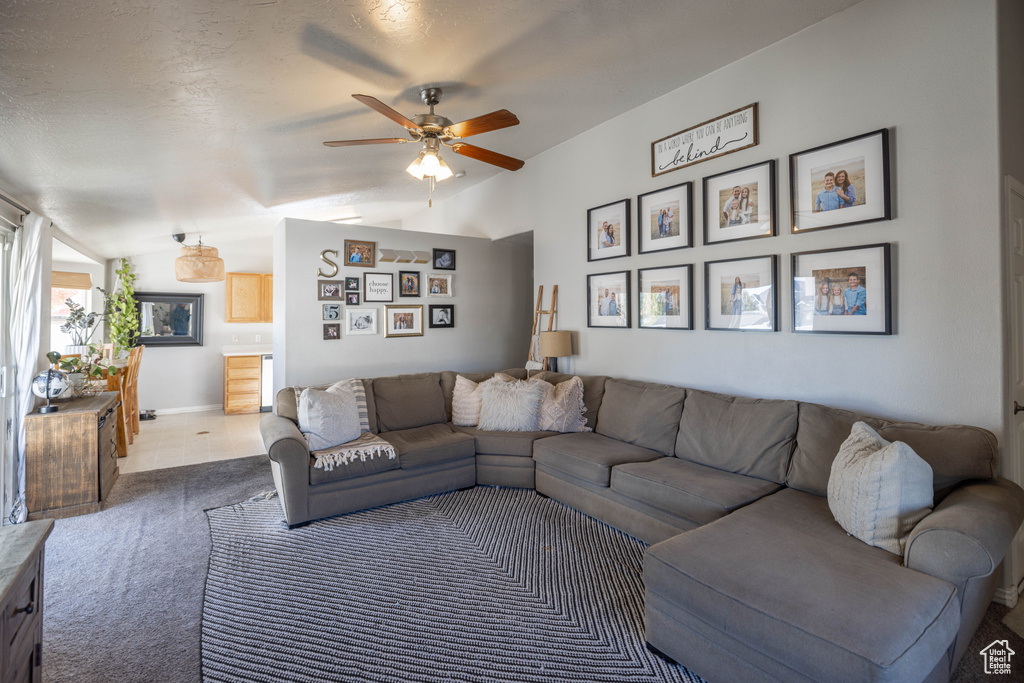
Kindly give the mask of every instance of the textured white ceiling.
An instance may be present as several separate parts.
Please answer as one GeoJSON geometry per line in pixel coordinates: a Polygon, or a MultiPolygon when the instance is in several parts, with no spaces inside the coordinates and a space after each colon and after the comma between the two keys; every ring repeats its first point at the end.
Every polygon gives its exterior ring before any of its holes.
{"type": "MultiPolygon", "coordinates": [[[[167,249],[173,232],[204,233],[207,243],[270,231],[282,216],[325,220],[357,214],[373,225],[396,220],[425,206],[428,186],[403,172],[417,150],[410,144],[327,149],[323,140],[401,136],[402,128],[350,98],[351,93],[371,94],[408,116],[427,111],[417,95],[423,86],[442,86],[446,95],[436,111],[456,122],[505,107],[518,115],[520,126],[473,137],[471,143],[525,160],[596,125],[783,38],[849,6],[857,0],[393,0],[0,0],[0,188],[53,220],[63,230],[106,258],[167,249]]],[[[445,161],[467,176],[439,183],[434,198],[446,197],[503,170],[449,153],[445,161]]]]}

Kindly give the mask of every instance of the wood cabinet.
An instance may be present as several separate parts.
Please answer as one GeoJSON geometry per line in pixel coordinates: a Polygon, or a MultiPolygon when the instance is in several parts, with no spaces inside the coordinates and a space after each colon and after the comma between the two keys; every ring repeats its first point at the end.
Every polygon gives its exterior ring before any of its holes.
{"type": "Polygon", "coordinates": [[[225,375],[224,408],[225,414],[237,414],[259,412],[261,405],[261,374],[262,356],[258,355],[233,356],[225,356],[225,375]]]}
{"type": "Polygon", "coordinates": [[[36,683],[42,680],[41,671],[42,645],[44,544],[53,527],[53,521],[45,520],[0,527],[0,675],[5,682],[36,683]]]}
{"type": "Polygon", "coordinates": [[[33,413],[26,416],[26,450],[25,455],[26,477],[26,501],[29,519],[69,517],[99,511],[118,475],[116,432],[116,410],[120,395],[116,392],[104,392],[96,395],[61,402],[57,412],[43,414],[33,413]]]}
{"type": "Polygon", "coordinates": [[[226,322],[244,323],[261,322],[272,322],[273,310],[273,275],[258,273],[227,273],[225,280],[226,322]]]}

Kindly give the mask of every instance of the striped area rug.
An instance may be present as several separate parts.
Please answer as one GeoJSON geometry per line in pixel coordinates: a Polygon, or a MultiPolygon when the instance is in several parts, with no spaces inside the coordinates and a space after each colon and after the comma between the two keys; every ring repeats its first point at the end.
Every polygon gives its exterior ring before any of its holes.
{"type": "Polygon", "coordinates": [[[649,653],[644,646],[642,564],[644,544],[570,508],[527,490],[477,487],[320,521],[299,529],[286,530],[277,497],[265,497],[208,511],[213,544],[202,617],[203,675],[205,681],[378,681],[597,682],[700,681],[696,676],[649,653]]]}

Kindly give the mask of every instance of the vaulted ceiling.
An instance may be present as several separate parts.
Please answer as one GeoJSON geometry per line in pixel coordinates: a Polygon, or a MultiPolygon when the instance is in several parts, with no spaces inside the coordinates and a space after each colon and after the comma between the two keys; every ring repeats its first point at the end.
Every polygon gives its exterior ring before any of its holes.
{"type": "MultiPolygon", "coordinates": [[[[419,147],[398,144],[327,149],[324,140],[401,136],[402,128],[352,99],[351,93],[371,94],[407,116],[427,111],[418,96],[422,86],[442,86],[445,95],[437,111],[455,122],[506,107],[519,117],[521,125],[471,138],[473,144],[526,160],[600,123],[681,86],[855,4],[853,0],[369,0],[0,0],[0,189],[44,215],[101,256],[112,257],[174,247],[166,237],[175,232],[202,233],[207,242],[269,232],[283,216],[327,220],[359,214],[371,225],[395,221],[426,206],[428,186],[403,172],[419,147]]],[[[445,198],[504,170],[448,152],[444,159],[463,176],[439,183],[433,197],[445,198]]],[[[680,129],[695,122],[681,111],[680,129]]],[[[650,131],[653,140],[672,131],[650,131]]]]}

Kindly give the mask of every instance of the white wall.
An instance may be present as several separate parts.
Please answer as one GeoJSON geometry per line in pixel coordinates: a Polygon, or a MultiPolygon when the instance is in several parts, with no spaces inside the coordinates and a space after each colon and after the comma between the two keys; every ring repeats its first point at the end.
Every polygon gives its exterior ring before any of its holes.
{"type": "MultiPolygon", "coordinates": [[[[575,371],[661,381],[745,395],[804,399],[885,416],[936,423],[963,422],[1001,431],[1002,330],[999,243],[1000,187],[998,142],[995,3],[957,0],[869,0],[606,123],[531,159],[518,173],[504,173],[402,223],[404,228],[425,229],[441,225],[456,233],[497,235],[535,230],[535,283],[560,286],[561,328],[580,331],[575,371]],[[624,198],[639,194],[691,180],[699,197],[701,178],[771,158],[778,160],[779,237],[586,263],[586,209],[624,198]],[[883,127],[890,128],[895,220],[796,235],[789,232],[789,154],[883,127]],[[790,253],[879,242],[893,243],[894,336],[797,335],[791,332],[790,253]],[[586,274],[621,269],[635,269],[677,263],[695,263],[696,331],[586,329],[586,274]],[[781,333],[704,331],[703,261],[780,254],[781,333]],[[650,175],[650,142],[753,102],[760,102],[760,145],[653,179],[650,175]]],[[[695,234],[701,234],[702,209],[695,210],[695,234]]]]}
{"type": "MultiPolygon", "coordinates": [[[[255,344],[255,335],[261,335],[261,344],[272,344],[273,325],[269,323],[225,323],[225,283],[190,284],[176,281],[173,262],[180,254],[180,247],[168,237],[169,248],[165,251],[128,258],[138,278],[134,289],[143,292],[204,293],[204,331],[203,346],[164,347],[148,346],[143,355],[138,384],[140,410],[174,411],[221,407],[223,403],[223,347],[255,344]],[[238,342],[233,341],[233,335],[238,335],[238,342]]],[[[228,272],[273,272],[272,240],[268,237],[231,242],[209,244],[217,248],[228,272]]]]}
{"type": "Polygon", "coordinates": [[[284,285],[275,288],[274,317],[274,391],[286,386],[321,384],[348,377],[372,377],[411,372],[450,370],[472,371],[501,369],[525,364],[532,321],[532,249],[528,240],[492,240],[460,236],[436,235],[368,226],[340,225],[286,218],[274,230],[274,279],[284,285]],[[327,248],[342,254],[345,239],[371,240],[381,248],[428,251],[437,248],[456,249],[456,269],[453,273],[453,298],[427,297],[423,287],[431,264],[378,263],[374,269],[345,266],[341,258],[334,259],[340,270],[333,278],[317,278],[318,269],[331,270],[318,256],[327,248]],[[378,308],[378,334],[374,336],[347,336],[343,329],[341,340],[325,341],[322,337],[322,303],[317,298],[318,279],[342,280],[346,277],[360,277],[360,307],[378,308]],[[384,338],[384,314],[386,305],[423,305],[425,331],[422,337],[384,338]],[[366,271],[395,273],[395,298],[393,304],[363,303],[363,275],[366,271]],[[426,322],[430,304],[454,304],[455,328],[429,328],[426,322]],[[404,298],[397,296],[399,270],[420,271],[422,298],[404,298]]]}

